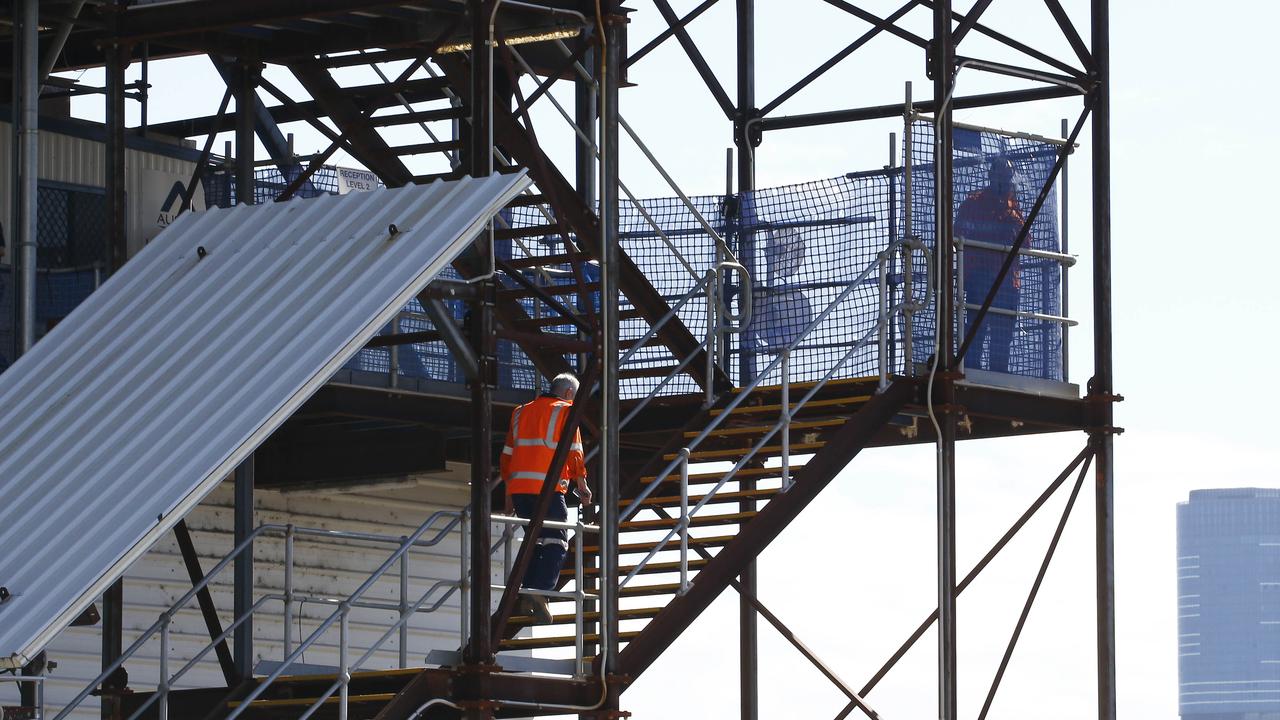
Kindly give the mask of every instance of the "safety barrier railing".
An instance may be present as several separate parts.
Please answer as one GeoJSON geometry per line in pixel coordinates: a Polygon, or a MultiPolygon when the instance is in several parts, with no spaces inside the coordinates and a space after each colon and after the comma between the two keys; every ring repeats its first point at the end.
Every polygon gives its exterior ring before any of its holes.
{"type": "MultiPolygon", "coordinates": [[[[575,675],[581,676],[586,661],[584,640],[585,606],[586,600],[599,600],[599,594],[587,592],[583,579],[585,563],[585,552],[584,541],[587,533],[599,533],[600,525],[585,523],[580,514],[576,522],[567,522],[544,520],[542,528],[573,531],[574,590],[568,591],[521,588],[519,593],[539,596],[554,600],[572,600],[574,604],[575,650],[575,675]]],[[[506,526],[499,543],[504,546],[503,576],[507,582],[520,582],[520,578],[511,578],[514,549],[514,531],[517,527],[526,528],[531,520],[514,516],[500,515],[491,515],[491,521],[506,526]]],[[[491,589],[501,593],[507,589],[505,584],[492,584],[491,589]]],[[[467,636],[464,631],[464,645],[467,636]]],[[[526,536],[526,541],[534,540],[526,536]]]]}
{"type": "MultiPolygon", "coordinates": [[[[261,616],[264,607],[274,602],[282,603],[283,649],[281,662],[227,715],[227,720],[237,717],[292,667],[297,665],[309,649],[337,624],[339,634],[337,679],[298,717],[309,718],[336,692],[339,696],[339,714],[345,715],[351,673],[363,667],[392,637],[398,637],[399,667],[407,667],[408,621],[417,614],[434,612],[460,592],[460,647],[466,643],[470,623],[468,599],[474,580],[470,576],[468,532],[469,507],[459,511],[437,511],[409,535],[399,537],[369,533],[306,528],[292,525],[264,524],[253,530],[184,595],[172,604],[130,647],[66,705],[54,720],[60,720],[75,710],[98,687],[153,639],[160,639],[160,676],[155,692],[125,720],[136,720],[154,705],[161,720],[169,718],[169,694],[177,682],[253,617],[261,616]],[[253,550],[254,542],[273,535],[281,536],[284,546],[284,582],[282,592],[262,594],[239,616],[176,671],[170,674],[170,633],[174,618],[239,557],[253,550]],[[295,539],[300,538],[395,545],[393,553],[345,598],[297,591],[295,580],[295,539]],[[433,548],[454,532],[460,532],[460,579],[437,580],[414,600],[409,593],[409,553],[416,549],[433,548]],[[399,617],[354,661],[350,658],[349,617],[354,608],[397,612],[399,617]],[[338,607],[295,646],[293,638],[294,605],[334,605],[338,607]],[[393,568],[399,569],[397,602],[365,599],[370,589],[393,568]],[[442,520],[448,520],[442,527],[434,528],[442,520]]],[[[586,591],[582,582],[586,533],[598,533],[600,526],[578,522],[545,521],[543,527],[575,531],[575,589],[571,591],[548,591],[524,589],[520,592],[574,601],[577,650],[575,666],[579,673],[584,666],[583,626],[586,601],[598,597],[586,591]]],[[[528,519],[493,514],[491,521],[509,528],[490,548],[491,557],[502,551],[504,578],[510,575],[515,528],[528,526],[528,519]]],[[[0,678],[39,683],[43,676],[0,678]]],[[[492,588],[501,591],[505,586],[496,583],[492,588]]]]}
{"type": "MultiPolygon", "coordinates": [[[[811,321],[806,325],[793,341],[779,351],[776,357],[717,414],[677,455],[619,514],[619,523],[624,522],[635,514],[650,495],[678,469],[680,476],[680,514],[675,525],[619,583],[624,586],[644,569],[674,538],[679,537],[680,593],[688,589],[688,532],[694,516],[780,432],[784,432],[781,449],[784,493],[790,488],[790,424],[795,414],[817,395],[845,364],[874,339],[878,339],[881,347],[885,346],[890,323],[900,314],[909,323],[911,314],[927,306],[933,293],[932,280],[926,280],[925,290],[919,297],[907,296],[896,304],[889,301],[888,284],[889,265],[894,253],[904,252],[909,260],[914,253],[922,254],[927,269],[931,264],[931,257],[926,245],[915,239],[903,239],[890,244],[811,321]],[[780,418],[691,508],[689,494],[689,464],[693,450],[713,434],[774,370],[782,371],[780,418]],[[790,354],[860,286],[877,272],[880,295],[879,312],[875,324],[860,336],[793,407],[790,403],[790,354]]],[[[881,389],[888,383],[887,352],[879,354],[881,389]]],[[[932,272],[925,272],[925,278],[932,278],[932,272]]]]}
{"type": "MultiPolygon", "coordinates": [[[[0,682],[13,682],[20,687],[24,684],[30,684],[34,686],[34,705],[25,707],[22,709],[31,709],[35,714],[21,716],[31,718],[31,720],[46,720],[45,705],[45,686],[46,676],[40,675],[0,675],[0,682]]],[[[10,713],[6,711],[5,718],[10,717],[10,713]]]]}
{"type": "MultiPolygon", "coordinates": [[[[957,326],[967,331],[970,321],[970,314],[980,310],[988,288],[980,288],[977,297],[967,298],[965,284],[965,260],[969,248],[1006,255],[1011,248],[1006,245],[974,240],[957,235],[953,242],[956,252],[956,279],[957,295],[965,300],[957,309],[957,326]]],[[[994,304],[987,308],[987,313],[1014,318],[1014,322],[1021,320],[1030,320],[1060,326],[1062,347],[1066,349],[1069,328],[1077,326],[1079,322],[1066,316],[1002,307],[994,304]]],[[[1069,254],[1025,247],[1018,250],[1019,258],[1029,258],[1047,263],[1060,265],[1065,278],[1066,271],[1077,263],[1077,258],[1069,254]]],[[[1014,338],[997,338],[996,341],[1013,343],[1014,338]]],[[[963,372],[967,363],[962,357],[959,369],[963,372]]],[[[980,348],[972,348],[970,352],[980,351],[980,348]]],[[[1065,364],[1065,351],[1062,358],[1065,364]]],[[[1066,380],[1065,370],[1062,379],[1066,380]]]]}
{"type": "Polygon", "coordinates": [[[150,641],[158,637],[160,641],[160,678],[155,692],[126,719],[135,720],[155,704],[161,720],[168,719],[168,696],[174,684],[271,602],[283,604],[284,644],[283,660],[227,718],[237,717],[332,627],[339,625],[339,678],[302,717],[308,717],[335,692],[339,692],[345,708],[350,672],[364,665],[393,635],[400,637],[402,662],[407,639],[407,623],[415,614],[437,611],[464,584],[458,580],[441,580],[434,583],[413,602],[408,602],[407,573],[407,555],[412,549],[437,546],[459,526],[464,513],[457,511],[436,511],[409,536],[398,537],[364,533],[305,528],[290,525],[268,524],[257,527],[186,593],[171,605],[129,648],[65,706],[54,720],[60,720],[73,711],[119,668],[132,658],[150,641]],[[285,578],[283,592],[263,594],[242,614],[174,673],[170,673],[169,641],[172,624],[177,613],[190,605],[204,589],[242,554],[251,552],[255,541],[269,534],[281,534],[285,545],[285,578]],[[396,549],[358,588],[343,599],[298,592],[294,586],[294,540],[300,536],[395,545],[396,549]],[[348,617],[353,608],[399,611],[399,619],[353,663],[349,659],[348,617]],[[295,649],[292,644],[293,605],[296,601],[338,605],[295,649]],[[390,603],[365,599],[365,595],[394,566],[401,571],[399,603],[390,603]],[[429,537],[424,538],[442,518],[449,520],[429,537]],[[443,593],[428,605],[428,601],[443,588],[443,593]]]}

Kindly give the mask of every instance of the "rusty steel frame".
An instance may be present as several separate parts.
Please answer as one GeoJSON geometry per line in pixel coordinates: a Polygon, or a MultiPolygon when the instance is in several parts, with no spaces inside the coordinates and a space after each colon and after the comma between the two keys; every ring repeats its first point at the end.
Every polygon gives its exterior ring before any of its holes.
{"type": "MultiPolygon", "coordinates": [[[[1077,96],[1086,104],[1068,142],[1073,145],[1087,118],[1092,121],[1094,364],[1084,419],[1064,404],[1061,427],[1087,430],[1090,444],[964,579],[954,583],[953,548],[940,547],[940,608],[851,700],[849,713],[941,614],[948,633],[954,631],[953,601],[1078,467],[1081,471],[987,696],[987,707],[996,692],[1086,474],[1094,469],[1098,701],[1099,720],[1115,719],[1114,590],[1113,405],[1111,300],[1110,253],[1110,130],[1108,0],[1091,0],[1088,45],[1057,0],[1042,0],[1075,57],[1067,63],[982,23],[991,0],[976,0],[967,14],[953,11],[952,0],[907,0],[884,18],[846,0],[822,1],[870,24],[869,29],[758,109],[754,97],[754,2],[738,0],[737,103],[731,99],[687,28],[718,1],[704,0],[680,17],[666,0],[654,2],[667,27],[628,58],[611,45],[612,79],[674,37],[720,109],[734,124],[734,142],[739,151],[739,191],[753,189],[754,155],[765,132],[903,115],[900,103],[776,117],[776,110],[875,38],[885,34],[927,51],[937,97],[951,102],[919,101],[913,109],[937,114],[944,129],[953,110],[1077,96]],[[1063,74],[1056,75],[1008,65],[1007,72],[1039,75],[1049,86],[954,97],[957,44],[979,34],[1063,74]],[[932,39],[902,29],[898,22],[921,7],[934,16],[932,39]]],[[[847,444],[814,457],[790,493],[773,501],[704,569],[690,592],[672,602],[621,653],[609,671],[633,677],[648,667],[723,589],[734,586],[743,596],[744,664],[755,612],[761,614],[847,694],[852,692],[757,599],[750,562],[903,405],[937,400],[944,427],[940,447],[940,529],[954,531],[954,427],[965,393],[956,391],[957,369],[973,338],[970,330],[955,355],[948,352],[931,399],[915,381],[897,381],[837,433],[847,444]]],[[[455,88],[466,88],[470,124],[462,129],[473,174],[493,170],[489,130],[503,153],[527,167],[562,224],[559,232],[583,293],[580,250],[598,258],[612,251],[608,239],[617,214],[598,217],[584,182],[596,183],[595,169],[578,166],[577,183],[567,180],[543,153],[527,112],[563,74],[555,69],[524,97],[505,41],[495,47],[516,98],[515,108],[495,100],[489,65],[476,72],[456,57],[438,56],[439,45],[457,28],[456,22],[425,48],[395,46],[403,38],[391,37],[383,53],[360,60],[413,59],[415,64],[388,87],[398,92],[428,59],[435,60],[455,88]]],[[[106,41],[98,45],[108,69],[106,93],[109,253],[115,267],[123,260],[124,70],[137,47],[150,43],[159,53],[190,46],[192,25],[201,26],[212,53],[229,47],[213,38],[218,31],[300,17],[333,17],[360,11],[376,12],[402,3],[383,0],[258,0],[254,3],[208,3],[194,17],[188,9],[160,6],[131,14],[127,28],[118,22],[121,11],[104,6],[106,41]],[[169,48],[169,39],[188,38],[169,48]]],[[[332,81],[327,69],[356,61],[309,59],[289,63],[314,100],[299,104],[260,78],[251,78],[284,104],[266,111],[277,123],[287,116],[310,123],[333,143],[283,194],[289,197],[337,149],[349,150],[391,186],[417,181],[378,132],[374,111],[391,103],[355,97],[332,81]],[[319,118],[330,117],[339,128],[331,131],[319,118]]],[[[493,407],[493,338],[505,336],[529,347],[544,335],[514,330],[525,317],[517,302],[499,300],[493,278],[477,283],[471,334],[479,371],[472,387],[474,546],[489,540],[479,526],[487,514],[493,407]]],[[[501,617],[515,597],[508,589],[498,617],[475,613],[465,669],[423,674],[423,685],[471,701],[466,717],[492,717],[483,700],[501,696],[510,683],[491,665],[501,617]]],[[[541,348],[525,347],[541,372],[568,367],[559,353],[607,347],[617,323],[600,325],[523,281],[519,269],[493,264],[579,327],[583,334],[541,348]]],[[[616,257],[617,285],[647,316],[660,317],[665,304],[626,256],[616,257]]],[[[940,716],[955,718],[955,641],[944,638],[940,652],[940,716]]],[[[117,651],[121,597],[113,593],[105,604],[104,657],[117,651]]],[[[607,98],[601,149],[616,160],[616,81],[607,98]]],[[[473,48],[484,47],[488,30],[482,18],[499,0],[474,0],[470,31],[473,48]]],[[[227,124],[230,89],[215,116],[181,122],[215,131],[227,124]]],[[[743,672],[742,717],[754,717],[754,669],[743,672]]],[[[598,178],[606,205],[616,199],[616,161],[598,178]]],[[[662,339],[675,349],[697,345],[684,327],[666,329],[662,339]]],[[[1065,158],[1065,148],[1029,216],[1035,219],[1065,158]]],[[[587,39],[563,67],[592,52],[598,69],[601,47],[587,39]]],[[[593,688],[581,684],[562,687],[561,698],[583,701],[593,688]]],[[[479,246],[464,276],[483,277],[486,256],[479,246]]],[[[950,207],[949,172],[940,166],[939,207],[950,207]]],[[[212,148],[210,138],[183,201],[186,208],[212,148]]],[[[592,416],[601,409],[581,401],[583,427],[601,433],[592,416]]],[[[1000,277],[1008,273],[1018,246],[1025,242],[1029,220],[1005,260],[1000,277]]],[[[699,384],[729,387],[727,375],[698,376],[699,384]]],[[[619,684],[615,683],[606,712],[616,712],[619,684]]],[[[976,327],[994,300],[990,293],[978,311],[976,327]]],[[[475,592],[472,605],[487,607],[488,593],[475,592]]],[[[520,684],[520,693],[535,694],[536,680],[520,684]]],[[[374,343],[416,340],[412,333],[374,343]]],[[[457,110],[430,111],[456,118],[457,110]]],[[[608,438],[609,415],[601,418],[608,438]]]]}

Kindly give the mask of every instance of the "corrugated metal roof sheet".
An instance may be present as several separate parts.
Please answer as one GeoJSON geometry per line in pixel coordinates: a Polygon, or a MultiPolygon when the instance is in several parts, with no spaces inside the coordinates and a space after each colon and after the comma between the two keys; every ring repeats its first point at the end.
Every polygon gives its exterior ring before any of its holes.
{"type": "Polygon", "coordinates": [[[187,214],[148,246],[0,378],[0,582],[12,595],[0,608],[0,659],[28,660],[233,469],[466,246],[493,213],[529,183],[523,175],[493,177],[187,214]]]}

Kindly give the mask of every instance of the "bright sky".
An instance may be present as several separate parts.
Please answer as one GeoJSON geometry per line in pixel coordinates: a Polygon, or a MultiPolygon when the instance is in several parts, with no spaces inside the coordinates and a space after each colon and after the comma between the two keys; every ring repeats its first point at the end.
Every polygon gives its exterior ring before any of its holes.
{"type": "MultiPolygon", "coordinates": [[[[1269,119],[1280,113],[1270,69],[1280,5],[1233,0],[1207,6],[1187,0],[1132,0],[1112,3],[1115,386],[1126,398],[1117,415],[1127,432],[1116,440],[1117,618],[1119,707],[1123,717],[1168,720],[1177,717],[1174,507],[1193,487],[1280,486],[1280,455],[1265,413],[1280,400],[1267,368],[1276,369],[1266,318],[1277,309],[1275,287],[1263,277],[1245,277],[1244,266],[1263,273],[1280,263],[1280,236],[1262,211],[1276,204],[1270,170],[1280,165],[1280,150],[1269,119]]],[[[935,605],[934,482],[931,447],[867,451],[760,559],[760,598],[847,683],[859,687],[935,605]]],[[[1094,714],[1092,494],[1087,482],[989,717],[1072,719],[1094,714]]],[[[673,41],[631,69],[635,87],[623,91],[621,109],[689,194],[724,192],[724,148],[731,144],[730,127],[673,41]]],[[[959,461],[959,555],[962,574],[1084,444],[1083,433],[962,444],[959,461]]],[[[626,693],[624,707],[639,717],[737,717],[737,601],[730,591],[626,693]]],[[[1062,492],[959,602],[961,715],[976,716],[1066,496],[1062,492]]],[[[759,1],[757,104],[763,104],[864,31],[868,26],[817,0],[759,1]]],[[[769,134],[759,151],[758,186],[769,187],[882,166],[888,159],[888,132],[900,131],[899,120],[769,134]]],[[[916,98],[930,97],[922,52],[891,37],[880,37],[774,113],[787,114],[898,102],[905,81],[914,80],[916,98]]],[[[845,704],[840,693],[762,621],[760,632],[761,718],[831,717],[845,704]]],[[[1072,178],[1072,250],[1082,258],[1072,276],[1072,315],[1083,322],[1072,335],[1072,381],[1085,384],[1091,363],[1088,151],[1087,127],[1072,178]]],[[[927,635],[867,699],[886,718],[936,717],[935,636],[927,635]]],[[[215,112],[223,86],[203,59],[152,66],[152,121],[215,112]]],[[[1041,2],[995,0],[984,21],[1062,59],[1073,57],[1041,2]]],[[[1049,135],[1079,112],[1079,100],[960,112],[958,120],[1049,135]]],[[[730,95],[734,95],[732,2],[724,0],[691,27],[730,95]]],[[[640,197],[672,194],[633,148],[624,143],[623,179],[640,197]]],[[[636,2],[630,45],[634,51],[656,33],[663,20],[646,2],[636,2]]],[[[535,118],[543,144],[563,153],[570,141],[546,108],[535,118]]],[[[997,60],[1016,59],[972,34],[960,52],[997,60]]],[[[964,70],[960,95],[995,88],[988,77],[964,70]]],[[[305,126],[294,126],[299,153],[327,144],[305,126]]],[[[904,25],[928,36],[929,14],[918,8],[904,25]]],[[[1088,38],[1084,1],[1063,2],[1088,38]]],[[[77,114],[100,117],[100,100],[77,101],[77,114]]],[[[882,17],[896,9],[895,1],[859,3],[882,17]]],[[[267,75],[298,98],[304,94],[277,70],[267,75]]],[[[697,2],[672,2],[681,15],[697,2]]]]}

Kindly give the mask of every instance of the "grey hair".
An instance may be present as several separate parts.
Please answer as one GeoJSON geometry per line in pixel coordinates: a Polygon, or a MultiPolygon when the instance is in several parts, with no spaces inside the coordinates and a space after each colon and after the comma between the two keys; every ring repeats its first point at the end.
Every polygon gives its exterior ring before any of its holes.
{"type": "Polygon", "coordinates": [[[573,373],[565,372],[554,377],[551,383],[550,392],[558,397],[567,398],[570,390],[575,396],[580,384],[577,377],[573,373]]]}

